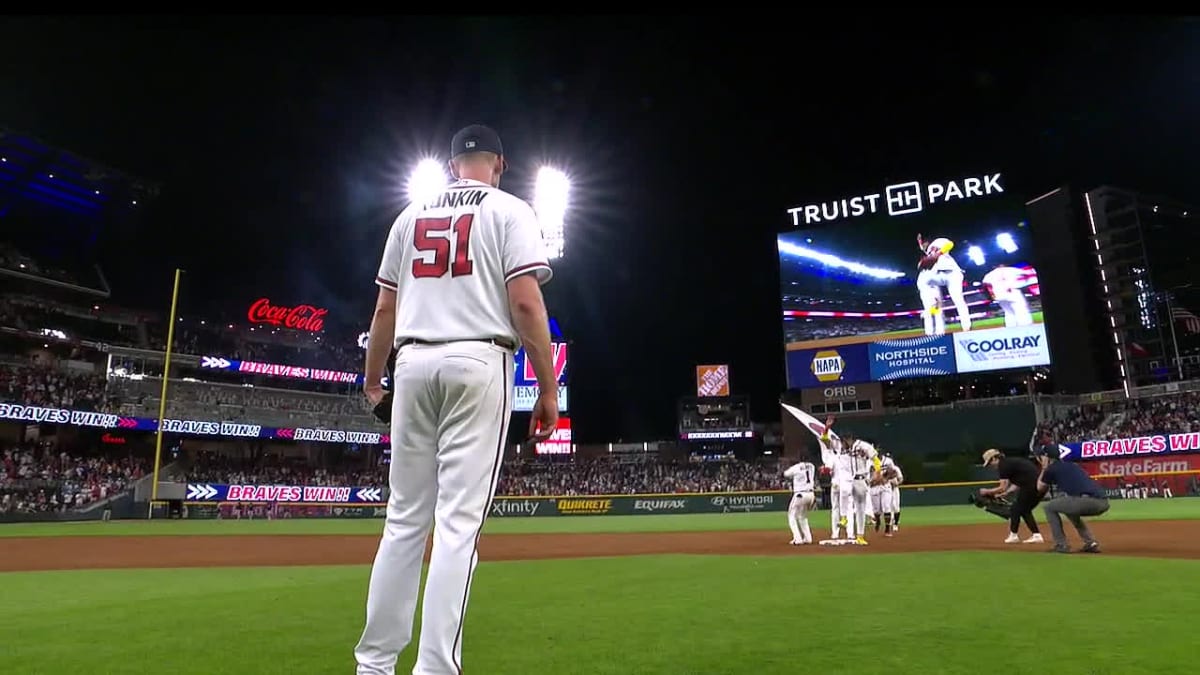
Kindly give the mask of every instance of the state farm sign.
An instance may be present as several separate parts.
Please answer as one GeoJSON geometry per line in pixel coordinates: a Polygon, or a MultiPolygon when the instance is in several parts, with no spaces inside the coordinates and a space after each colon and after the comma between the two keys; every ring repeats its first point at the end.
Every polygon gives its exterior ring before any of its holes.
{"type": "Polygon", "coordinates": [[[318,332],[323,329],[323,320],[329,310],[305,304],[297,305],[293,307],[272,305],[267,297],[256,300],[250,307],[247,314],[250,323],[262,323],[299,330],[318,332]]]}

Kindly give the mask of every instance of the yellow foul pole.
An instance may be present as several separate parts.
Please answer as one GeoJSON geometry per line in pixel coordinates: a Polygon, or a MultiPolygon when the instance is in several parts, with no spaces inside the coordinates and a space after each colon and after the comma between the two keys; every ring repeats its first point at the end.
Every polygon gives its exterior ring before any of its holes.
{"type": "Polygon", "coordinates": [[[167,401],[167,395],[174,331],[176,320],[176,310],[182,270],[177,268],[175,272],[167,339],[165,347],[164,363],[157,428],[152,490],[150,513],[153,513],[153,506],[157,499],[163,435],[163,426],[167,401]]]}

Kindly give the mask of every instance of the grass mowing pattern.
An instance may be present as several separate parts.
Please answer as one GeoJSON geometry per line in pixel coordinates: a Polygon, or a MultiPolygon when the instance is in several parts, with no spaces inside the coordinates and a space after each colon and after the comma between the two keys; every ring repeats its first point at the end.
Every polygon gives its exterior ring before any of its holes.
{"type": "MultiPolygon", "coordinates": [[[[780,557],[676,556],[480,564],[466,627],[464,665],[470,672],[584,674],[887,673],[973,674],[999,663],[1005,672],[1108,673],[1194,673],[1194,631],[1187,620],[1197,605],[1199,562],[1109,557],[933,553],[880,556],[830,556],[780,557]]],[[[45,673],[223,675],[331,675],[352,672],[352,649],[361,628],[368,567],[339,567],[42,572],[0,574],[0,673],[45,673]]],[[[411,670],[412,654],[404,654],[398,672],[411,670]]]]}

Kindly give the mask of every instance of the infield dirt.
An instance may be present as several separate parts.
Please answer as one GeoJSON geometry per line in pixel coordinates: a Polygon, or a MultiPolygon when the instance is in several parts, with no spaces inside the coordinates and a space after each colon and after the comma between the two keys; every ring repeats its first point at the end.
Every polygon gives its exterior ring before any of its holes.
{"type": "MultiPolygon", "coordinates": [[[[0,538],[0,571],[143,568],[371,564],[378,542],[378,536],[302,535],[163,535],[159,536],[91,536],[0,538]]],[[[525,560],[663,554],[778,555],[861,555],[962,550],[1042,553],[1050,544],[1002,544],[1006,531],[1004,524],[905,528],[891,539],[873,533],[868,546],[791,546],[786,528],[775,531],[594,534],[522,534],[484,535],[480,545],[480,561],[525,560]]],[[[1151,521],[1095,522],[1090,525],[1107,555],[1200,559],[1200,520],[1190,521],[1151,521]]],[[[1074,547],[1080,545],[1070,526],[1066,525],[1074,547]]]]}

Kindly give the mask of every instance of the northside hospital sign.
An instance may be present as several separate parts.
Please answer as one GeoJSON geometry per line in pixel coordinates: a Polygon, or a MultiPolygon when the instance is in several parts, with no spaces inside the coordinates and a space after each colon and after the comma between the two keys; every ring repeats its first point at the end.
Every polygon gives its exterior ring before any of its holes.
{"type": "Polygon", "coordinates": [[[811,225],[886,212],[887,216],[899,216],[917,213],[932,205],[1005,193],[1000,173],[969,177],[951,181],[922,183],[914,181],[888,185],[881,191],[831,201],[799,206],[787,209],[794,226],[811,225]]]}

